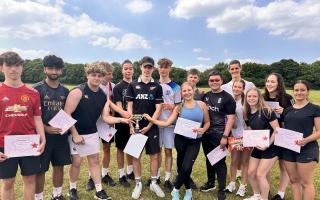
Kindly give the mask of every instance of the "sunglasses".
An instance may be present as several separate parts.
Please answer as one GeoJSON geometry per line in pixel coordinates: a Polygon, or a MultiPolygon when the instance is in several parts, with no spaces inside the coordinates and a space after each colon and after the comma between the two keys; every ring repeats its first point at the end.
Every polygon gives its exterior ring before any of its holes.
{"type": "Polygon", "coordinates": [[[220,82],[222,80],[220,79],[209,79],[209,82],[220,82]]]}

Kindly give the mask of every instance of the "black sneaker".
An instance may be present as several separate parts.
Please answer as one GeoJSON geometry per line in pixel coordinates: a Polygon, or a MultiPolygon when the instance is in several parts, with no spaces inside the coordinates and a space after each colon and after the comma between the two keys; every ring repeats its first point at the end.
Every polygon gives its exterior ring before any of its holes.
{"type": "Polygon", "coordinates": [[[196,184],[190,176],[190,185],[191,189],[198,189],[198,188],[196,184]]]}
{"type": "Polygon", "coordinates": [[[129,174],[127,174],[127,179],[131,180],[135,180],[134,173],[133,172],[129,174]]]}
{"type": "Polygon", "coordinates": [[[101,200],[111,200],[112,198],[108,196],[106,192],[103,190],[100,191],[95,193],[94,199],[101,200]]]}
{"type": "Polygon", "coordinates": [[[219,191],[217,197],[218,195],[218,200],[226,200],[226,195],[225,191],[219,191]]]}
{"type": "Polygon", "coordinates": [[[87,183],[86,188],[87,191],[91,191],[91,190],[95,189],[95,185],[92,178],[90,177],[87,183]]]}
{"type": "Polygon", "coordinates": [[[117,185],[116,184],[112,178],[112,176],[111,178],[108,174],[106,175],[102,178],[102,182],[113,187],[113,186],[117,185]]]}
{"type": "Polygon", "coordinates": [[[69,199],[70,200],[79,200],[78,194],[77,193],[77,189],[73,188],[70,190],[69,191],[69,195],[68,193],[69,199]]]}
{"type": "Polygon", "coordinates": [[[51,200],[65,200],[65,198],[61,195],[53,197],[52,196],[51,200]]]}
{"type": "Polygon", "coordinates": [[[120,186],[121,185],[125,187],[130,187],[130,185],[126,178],[126,176],[123,176],[120,178],[119,179],[120,186]]]}
{"type": "Polygon", "coordinates": [[[166,192],[170,193],[173,189],[173,186],[171,182],[169,181],[171,180],[168,180],[164,182],[164,187],[166,192]]]}
{"type": "Polygon", "coordinates": [[[280,198],[282,197],[278,194],[277,194],[270,199],[272,200],[284,200],[286,198],[280,198]]]}
{"type": "MultiPolygon", "coordinates": [[[[146,184],[146,186],[148,186],[149,187],[151,183],[151,178],[149,178],[146,184]]],[[[157,184],[160,185],[161,183],[161,181],[159,177],[157,180],[157,184]]]]}
{"type": "Polygon", "coordinates": [[[200,187],[200,191],[205,192],[213,191],[216,187],[215,186],[215,185],[208,182],[206,183],[202,186],[200,187]]]}

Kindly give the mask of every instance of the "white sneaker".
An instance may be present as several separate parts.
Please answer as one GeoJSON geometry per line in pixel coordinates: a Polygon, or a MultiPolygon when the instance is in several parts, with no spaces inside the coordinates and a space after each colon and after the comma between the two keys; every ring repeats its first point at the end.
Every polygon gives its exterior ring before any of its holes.
{"type": "Polygon", "coordinates": [[[235,182],[230,182],[229,184],[225,189],[225,191],[231,193],[236,189],[235,182]]]}
{"type": "Polygon", "coordinates": [[[245,196],[246,190],[246,185],[242,185],[242,183],[239,187],[237,192],[236,195],[243,197],[245,196]]]}
{"type": "Polygon", "coordinates": [[[140,182],[138,183],[136,183],[136,185],[132,193],[132,198],[135,199],[139,199],[140,195],[141,195],[142,187],[142,183],[140,182]]]}
{"type": "Polygon", "coordinates": [[[256,194],[252,196],[244,199],[245,200],[261,200],[262,199],[260,194],[256,194]]]}
{"type": "Polygon", "coordinates": [[[166,196],[165,195],[164,193],[158,184],[155,183],[151,183],[150,186],[150,190],[154,192],[157,196],[162,198],[166,196]]]}

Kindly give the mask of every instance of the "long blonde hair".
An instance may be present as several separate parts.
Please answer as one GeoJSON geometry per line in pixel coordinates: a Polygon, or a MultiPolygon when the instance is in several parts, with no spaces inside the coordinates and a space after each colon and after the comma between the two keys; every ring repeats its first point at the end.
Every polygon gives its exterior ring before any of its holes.
{"type": "Polygon", "coordinates": [[[267,118],[270,118],[272,111],[270,107],[266,105],[265,101],[259,89],[257,88],[251,88],[246,92],[244,106],[243,112],[244,116],[244,120],[248,120],[248,117],[251,111],[250,105],[248,104],[247,99],[247,94],[251,91],[256,91],[258,95],[258,103],[256,105],[257,109],[259,113],[259,115],[260,117],[262,112],[267,118]]]}

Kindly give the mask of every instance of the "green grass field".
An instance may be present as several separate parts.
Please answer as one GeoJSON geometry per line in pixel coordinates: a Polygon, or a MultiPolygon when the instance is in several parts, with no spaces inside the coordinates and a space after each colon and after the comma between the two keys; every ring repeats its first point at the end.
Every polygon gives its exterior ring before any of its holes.
{"type": "MultiPolygon", "coordinates": [[[[206,175],[205,158],[202,150],[201,150],[194,166],[192,176],[199,187],[207,181],[206,175]]],[[[118,185],[114,187],[106,186],[102,186],[114,200],[124,200],[131,199],[131,193],[134,187],[134,183],[131,181],[131,186],[128,190],[118,185]]],[[[85,187],[88,175],[87,163],[84,159],[81,170],[80,177],[78,183],[78,189],[79,195],[82,200],[88,200],[93,199],[94,192],[86,192],[85,187]]],[[[278,163],[272,168],[271,179],[271,194],[276,194],[279,181],[279,174],[278,163]]],[[[111,176],[116,180],[118,180],[118,173],[116,159],[116,149],[113,142],[112,146],[112,150],[110,169],[111,176]]],[[[200,200],[211,200],[216,198],[216,191],[208,193],[202,193],[197,190],[193,190],[193,199],[200,200]]],[[[143,170],[142,177],[144,184],[150,175],[149,170],[149,160],[143,151],[142,156],[143,164],[142,168],[143,170]]],[[[45,199],[50,199],[52,192],[51,169],[46,175],[46,181],[44,195],[45,193],[45,199]]],[[[317,167],[314,177],[314,184],[316,191],[316,195],[315,199],[320,199],[320,168],[317,167]]],[[[22,199],[22,182],[20,174],[16,179],[15,191],[16,199],[22,199]]],[[[159,199],[144,185],[142,194],[140,199],[142,200],[159,199]]],[[[63,188],[63,194],[66,198],[69,185],[68,172],[69,167],[65,167],[65,176],[63,188]]],[[[311,91],[310,99],[313,103],[320,104],[320,91],[311,91]]],[[[293,199],[290,187],[289,185],[286,194],[286,199],[293,199]]],[[[228,200],[242,199],[230,193],[227,197],[228,200]]],[[[175,174],[176,168],[176,154],[174,150],[173,174],[175,174]]],[[[167,193],[165,199],[171,199],[171,195],[167,193]]],[[[229,156],[227,159],[227,166],[230,162],[229,156]]],[[[180,193],[183,198],[183,187],[180,193]]],[[[164,175],[164,171],[162,169],[162,179],[164,175]]],[[[251,194],[250,188],[247,194],[251,194]]],[[[292,94],[292,91],[288,92],[292,94]]]]}

